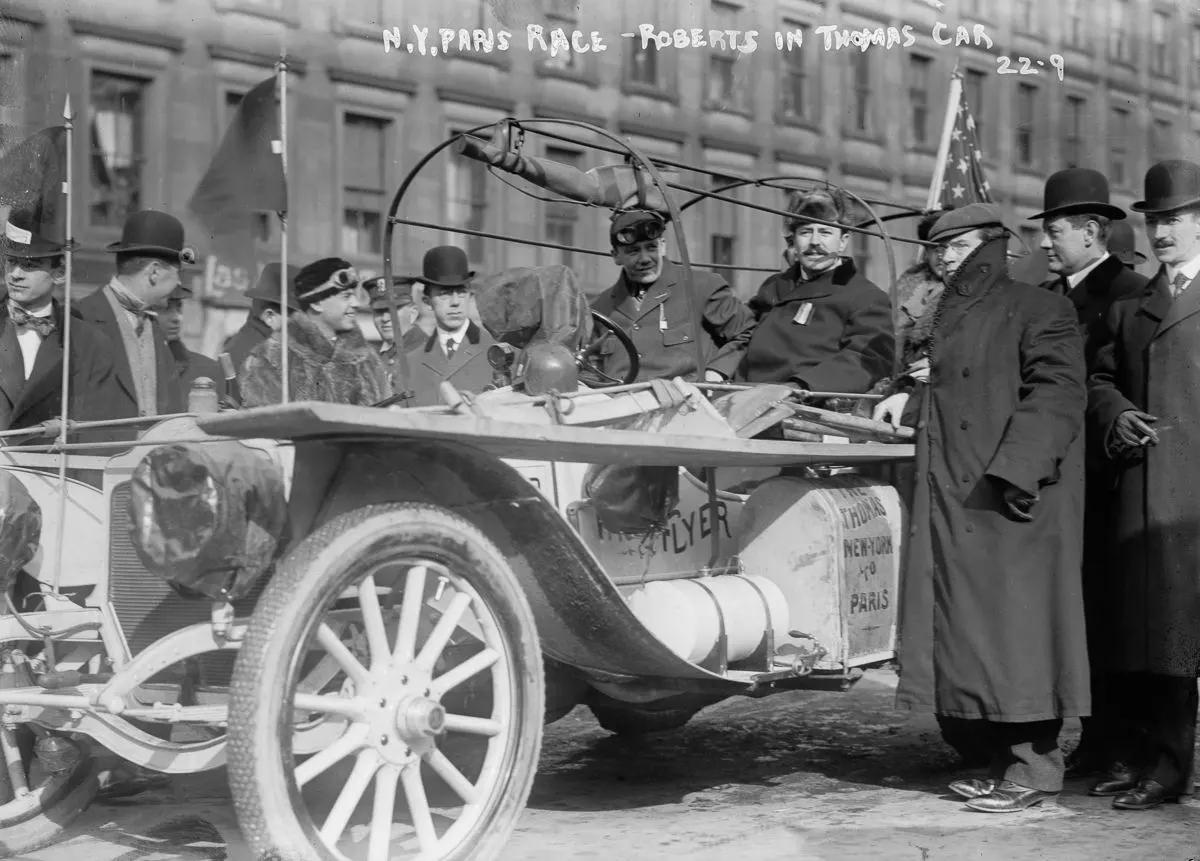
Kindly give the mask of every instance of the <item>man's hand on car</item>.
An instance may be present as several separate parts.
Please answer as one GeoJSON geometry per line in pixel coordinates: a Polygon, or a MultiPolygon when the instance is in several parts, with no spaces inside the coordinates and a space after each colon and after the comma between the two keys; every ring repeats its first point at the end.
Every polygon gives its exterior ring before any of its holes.
{"type": "Polygon", "coordinates": [[[893,427],[898,429],[901,425],[902,416],[910,397],[909,393],[900,392],[883,399],[877,404],[872,415],[873,420],[891,423],[893,427]]]}

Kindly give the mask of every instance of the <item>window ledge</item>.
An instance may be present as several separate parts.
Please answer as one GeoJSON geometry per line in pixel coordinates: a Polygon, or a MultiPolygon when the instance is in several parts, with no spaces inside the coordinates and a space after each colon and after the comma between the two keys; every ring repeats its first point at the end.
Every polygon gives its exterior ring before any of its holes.
{"type": "Polygon", "coordinates": [[[804,116],[779,112],[774,112],[774,119],[776,123],[790,128],[794,128],[819,133],[820,130],[816,122],[804,116]]]}
{"type": "Polygon", "coordinates": [[[283,9],[274,9],[264,8],[261,4],[255,3],[250,0],[213,0],[214,8],[219,11],[240,13],[263,19],[276,21],[294,28],[299,26],[299,19],[290,0],[285,0],[283,9]]]}
{"type": "Polygon", "coordinates": [[[567,81],[583,85],[593,89],[598,88],[599,82],[596,75],[592,69],[588,68],[581,70],[572,70],[545,64],[544,61],[536,64],[535,69],[538,76],[542,78],[549,78],[567,81]]]}
{"type": "Polygon", "coordinates": [[[666,102],[672,104],[678,104],[679,99],[678,94],[663,87],[625,80],[620,88],[623,95],[633,95],[642,96],[666,102]]]}
{"type": "Polygon", "coordinates": [[[751,110],[747,108],[726,106],[725,104],[719,101],[712,101],[705,99],[702,106],[704,110],[717,112],[741,117],[747,119],[753,119],[753,114],[751,110]]]}
{"type": "Polygon", "coordinates": [[[846,140],[852,140],[879,145],[884,145],[884,140],[882,136],[869,132],[865,132],[857,130],[843,130],[842,137],[846,140]]]}

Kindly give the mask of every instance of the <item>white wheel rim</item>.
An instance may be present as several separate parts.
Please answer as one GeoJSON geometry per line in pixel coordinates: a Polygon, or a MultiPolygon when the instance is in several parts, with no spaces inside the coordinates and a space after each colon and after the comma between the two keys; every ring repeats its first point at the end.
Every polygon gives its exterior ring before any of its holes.
{"type": "MultiPolygon", "coordinates": [[[[318,782],[334,767],[353,766],[325,809],[308,811],[316,831],[332,855],[354,861],[384,861],[395,858],[433,859],[443,856],[480,825],[504,784],[506,758],[519,741],[520,721],[513,713],[513,653],[492,610],[466,579],[429,560],[388,561],[376,564],[319,619],[312,648],[333,659],[338,668],[323,693],[301,683],[291,705],[297,722],[339,723],[345,728],[335,741],[294,767],[295,782],[302,788],[318,782]],[[453,698],[468,681],[477,685],[486,680],[491,698],[490,714],[482,716],[453,712],[453,698]],[[445,751],[445,741],[468,737],[485,748],[477,776],[471,779],[445,751]],[[431,808],[426,773],[435,774],[458,804],[431,808]],[[439,672],[438,662],[463,643],[478,651],[439,672]],[[380,589],[391,600],[385,608],[380,601],[380,589]],[[400,578],[379,576],[399,568],[400,578]]],[[[322,658],[321,680],[328,675],[328,659],[322,658]]]]}

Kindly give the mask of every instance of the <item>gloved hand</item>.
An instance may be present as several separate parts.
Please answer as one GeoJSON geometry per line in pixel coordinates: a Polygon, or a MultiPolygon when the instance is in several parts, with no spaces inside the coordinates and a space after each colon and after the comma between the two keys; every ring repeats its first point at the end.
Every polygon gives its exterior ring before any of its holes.
{"type": "Polygon", "coordinates": [[[909,393],[899,392],[884,399],[877,404],[872,414],[872,420],[890,422],[895,429],[900,427],[903,413],[910,397],[909,393]]]}
{"type": "Polygon", "coordinates": [[[928,357],[922,357],[909,365],[905,372],[906,375],[919,382],[928,382],[930,371],[930,366],[928,357]]]}

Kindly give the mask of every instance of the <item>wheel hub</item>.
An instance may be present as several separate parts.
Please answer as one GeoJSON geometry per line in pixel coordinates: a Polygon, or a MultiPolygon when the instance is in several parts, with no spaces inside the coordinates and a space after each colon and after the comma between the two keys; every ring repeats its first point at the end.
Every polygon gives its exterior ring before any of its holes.
{"type": "Polygon", "coordinates": [[[414,696],[401,701],[396,710],[396,729],[403,739],[410,744],[423,739],[430,739],[439,735],[444,731],[446,713],[444,708],[440,703],[424,697],[414,696]]]}

